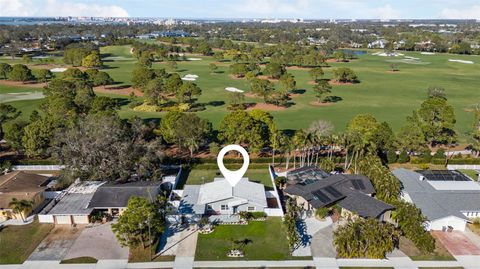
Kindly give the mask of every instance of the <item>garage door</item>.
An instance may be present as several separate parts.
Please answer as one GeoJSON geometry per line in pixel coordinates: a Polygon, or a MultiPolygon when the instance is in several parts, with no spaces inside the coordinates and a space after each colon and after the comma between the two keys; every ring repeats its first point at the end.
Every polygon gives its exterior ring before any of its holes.
{"type": "Polygon", "coordinates": [[[88,216],[84,215],[74,215],[73,218],[73,222],[76,224],[87,224],[89,223],[88,218],[88,216]]]}
{"type": "Polygon", "coordinates": [[[72,224],[71,220],[71,216],[67,215],[69,216],[55,216],[56,222],[56,224],[72,224]]]}

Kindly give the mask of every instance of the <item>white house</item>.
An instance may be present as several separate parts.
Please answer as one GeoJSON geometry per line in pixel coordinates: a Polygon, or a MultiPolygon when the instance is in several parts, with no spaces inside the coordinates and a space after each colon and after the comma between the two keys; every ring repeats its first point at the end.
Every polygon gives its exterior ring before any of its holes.
{"type": "Polygon", "coordinates": [[[425,227],[429,230],[452,230],[465,231],[466,224],[476,218],[480,218],[480,184],[473,181],[458,171],[454,170],[426,170],[412,171],[404,169],[397,169],[392,172],[402,182],[402,198],[406,201],[413,203],[417,206],[428,219],[425,227]]]}
{"type": "Polygon", "coordinates": [[[264,185],[249,181],[246,177],[239,181],[236,185],[232,187],[229,182],[222,178],[217,178],[212,182],[201,185],[186,185],[183,190],[178,212],[183,215],[194,215],[198,216],[205,215],[232,215],[243,211],[254,212],[263,212],[268,207],[266,194],[264,185]]]}

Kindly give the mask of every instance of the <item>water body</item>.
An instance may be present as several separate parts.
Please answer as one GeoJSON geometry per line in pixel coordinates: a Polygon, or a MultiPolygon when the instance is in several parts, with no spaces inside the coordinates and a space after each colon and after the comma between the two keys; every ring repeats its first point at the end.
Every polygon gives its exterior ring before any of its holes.
{"type": "Polygon", "coordinates": [[[348,55],[348,54],[353,55],[363,55],[368,54],[368,52],[364,50],[353,50],[347,49],[343,49],[341,50],[337,50],[343,52],[348,55]]]}

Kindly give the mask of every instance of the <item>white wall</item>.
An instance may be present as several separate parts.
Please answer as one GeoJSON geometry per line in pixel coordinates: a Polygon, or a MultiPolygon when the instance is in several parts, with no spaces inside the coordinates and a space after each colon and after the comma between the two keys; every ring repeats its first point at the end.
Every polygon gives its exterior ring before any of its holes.
{"type": "Polygon", "coordinates": [[[38,214],[38,219],[40,223],[54,223],[54,219],[53,215],[44,215],[38,214]]]}
{"type": "Polygon", "coordinates": [[[445,227],[452,226],[455,232],[456,231],[465,231],[466,225],[466,220],[464,220],[454,216],[451,216],[440,219],[434,220],[435,221],[430,221],[429,230],[440,230],[440,231],[445,227]]]}

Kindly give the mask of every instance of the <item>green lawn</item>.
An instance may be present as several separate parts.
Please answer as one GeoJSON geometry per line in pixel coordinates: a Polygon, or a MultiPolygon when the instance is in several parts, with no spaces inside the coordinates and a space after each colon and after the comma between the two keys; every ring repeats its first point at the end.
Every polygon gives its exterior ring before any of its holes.
{"type": "Polygon", "coordinates": [[[473,179],[473,180],[477,181],[478,177],[478,175],[477,171],[473,170],[461,170],[459,171],[466,175],[473,179]]]}
{"type": "MultiPolygon", "coordinates": [[[[186,184],[191,185],[197,185],[205,183],[212,182],[215,177],[223,177],[218,170],[214,169],[195,169],[195,168],[190,171],[186,184]]],[[[265,169],[250,169],[246,172],[245,177],[248,177],[250,181],[258,182],[263,184],[267,187],[273,187],[268,171],[265,167],[265,169]]]]}
{"type": "Polygon", "coordinates": [[[23,263],[39,244],[46,237],[53,227],[53,224],[41,224],[36,221],[34,223],[20,226],[7,226],[0,231],[0,264],[19,264],[23,263]]]}
{"type": "MultiPolygon", "coordinates": [[[[334,85],[331,94],[339,97],[343,100],[328,106],[317,107],[310,104],[315,98],[308,71],[296,69],[288,70],[297,78],[297,87],[305,92],[293,98],[294,105],[284,110],[271,112],[280,129],[296,129],[308,127],[312,121],[321,119],[331,121],[340,132],[354,116],[360,113],[370,113],[379,120],[389,122],[396,131],[404,124],[406,116],[411,114],[412,110],[417,109],[426,96],[426,89],[432,85],[437,85],[445,88],[449,102],[454,106],[457,119],[456,127],[462,139],[466,142],[466,134],[472,127],[473,115],[469,111],[480,99],[478,72],[480,65],[480,57],[476,56],[443,54],[423,55],[417,52],[405,52],[406,56],[416,57],[421,60],[414,62],[403,61],[403,57],[389,58],[369,54],[359,56],[359,58],[348,63],[331,63],[332,68],[325,68],[326,78],[331,78],[333,68],[343,66],[352,68],[358,75],[361,83],[353,85],[334,85]],[[472,60],[475,64],[450,63],[448,59],[472,60]],[[392,61],[396,62],[401,71],[393,73],[388,71],[392,61]]],[[[219,73],[211,74],[207,65],[214,61],[212,57],[192,56],[203,60],[179,62],[177,71],[182,75],[195,74],[200,77],[196,82],[204,91],[197,102],[205,104],[206,110],[197,113],[201,116],[208,119],[217,127],[227,113],[228,95],[224,88],[230,86],[249,91],[248,83],[244,80],[231,79],[228,73],[229,62],[218,63],[219,73]]],[[[105,60],[105,70],[118,82],[124,85],[131,85],[131,72],[135,65],[135,60],[129,52],[130,46],[113,46],[100,48],[105,60]]],[[[121,117],[131,117],[135,115],[145,118],[160,118],[164,113],[154,113],[134,112],[125,103],[120,112],[121,117]]],[[[38,101],[12,101],[15,106],[28,111],[38,106],[38,101]]],[[[247,102],[263,102],[258,98],[246,98],[247,102]]],[[[165,63],[153,63],[154,68],[166,67],[165,63]]],[[[6,58],[1,61],[10,61],[6,58]]]]}
{"type": "Polygon", "coordinates": [[[250,242],[243,248],[245,257],[238,259],[251,260],[281,260],[294,258],[290,254],[286,237],[286,232],[281,220],[281,218],[269,218],[264,222],[251,222],[247,225],[221,225],[216,227],[213,233],[209,234],[199,234],[197,243],[195,260],[203,261],[208,260],[235,260],[235,258],[228,258],[226,255],[232,246],[232,240],[243,240],[248,239],[250,242]]]}

